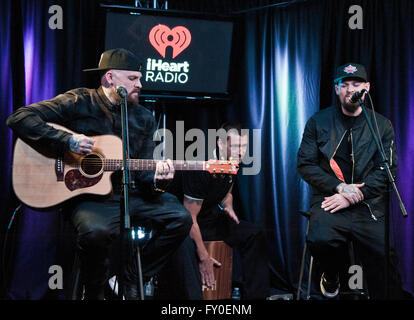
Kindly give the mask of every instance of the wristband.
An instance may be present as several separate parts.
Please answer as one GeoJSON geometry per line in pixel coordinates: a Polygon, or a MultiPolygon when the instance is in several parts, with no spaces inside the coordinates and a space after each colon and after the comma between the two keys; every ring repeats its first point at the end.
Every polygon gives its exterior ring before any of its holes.
{"type": "Polygon", "coordinates": [[[154,191],[163,193],[167,191],[163,189],[157,187],[156,182],[155,180],[154,183],[154,191]]]}

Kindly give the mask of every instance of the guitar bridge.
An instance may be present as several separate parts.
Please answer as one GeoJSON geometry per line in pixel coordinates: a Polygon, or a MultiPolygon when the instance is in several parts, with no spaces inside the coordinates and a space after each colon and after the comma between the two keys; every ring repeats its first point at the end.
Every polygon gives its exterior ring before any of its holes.
{"type": "Polygon", "coordinates": [[[57,181],[64,181],[64,165],[63,157],[58,157],[55,161],[55,171],[57,179],[57,181]]]}

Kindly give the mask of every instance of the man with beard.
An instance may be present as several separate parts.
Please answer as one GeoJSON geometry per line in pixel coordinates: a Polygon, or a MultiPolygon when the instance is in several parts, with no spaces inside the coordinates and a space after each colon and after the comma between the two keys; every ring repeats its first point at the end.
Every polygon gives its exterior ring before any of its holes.
{"type": "MultiPolygon", "coordinates": [[[[316,113],[307,122],[298,154],[298,171],[302,177],[312,188],[310,227],[307,241],[312,255],[319,261],[323,272],[320,283],[321,292],[330,299],[338,296],[340,283],[338,275],[345,265],[347,240],[352,240],[356,249],[359,253],[367,279],[370,298],[379,299],[386,297],[384,265],[385,267],[384,217],[388,209],[388,178],[381,158],[359,103],[350,101],[353,94],[364,89],[369,92],[370,86],[364,66],[354,63],[347,63],[337,69],[334,82],[339,103],[316,113]]],[[[391,170],[395,174],[397,167],[397,154],[395,148],[395,136],[391,122],[383,116],[375,113],[378,123],[379,138],[382,142],[391,170]]],[[[396,258],[392,249],[389,257],[391,257],[389,286],[391,298],[399,298],[401,293],[400,279],[396,266],[396,258]]],[[[373,123],[374,112],[370,109],[366,109],[373,123]]],[[[362,95],[363,101],[367,92],[362,95]]]]}
{"type": "MultiPolygon", "coordinates": [[[[127,92],[129,137],[129,153],[131,158],[140,159],[152,159],[154,147],[153,135],[156,129],[155,121],[150,111],[137,103],[141,88],[141,61],[131,52],[124,49],[113,49],[104,52],[101,56],[98,68],[85,70],[99,72],[101,76],[101,86],[97,89],[80,88],[71,90],[50,100],[42,101],[16,110],[8,119],[7,124],[21,138],[28,142],[35,142],[46,146],[58,155],[68,151],[82,155],[93,151],[94,140],[90,136],[109,134],[121,137],[121,100],[116,90],[118,86],[124,86],[127,92]],[[57,123],[77,133],[73,135],[65,131],[52,128],[47,122],[57,123]]],[[[131,171],[129,194],[129,211],[132,222],[137,218],[151,223],[156,232],[146,247],[142,256],[144,277],[150,277],[161,269],[169,257],[178,247],[188,234],[192,224],[191,216],[174,196],[163,192],[175,174],[172,161],[157,161],[156,171],[131,171]]],[[[71,203],[72,209],[71,219],[77,234],[77,246],[80,253],[82,276],[85,282],[85,299],[104,299],[104,288],[109,275],[108,260],[110,246],[120,233],[120,204],[122,200],[122,173],[118,171],[112,175],[113,194],[106,198],[89,196],[81,199],[76,199],[71,203]]],[[[125,295],[127,299],[137,299],[137,290],[128,279],[135,276],[133,263],[127,259],[125,295]]]]}

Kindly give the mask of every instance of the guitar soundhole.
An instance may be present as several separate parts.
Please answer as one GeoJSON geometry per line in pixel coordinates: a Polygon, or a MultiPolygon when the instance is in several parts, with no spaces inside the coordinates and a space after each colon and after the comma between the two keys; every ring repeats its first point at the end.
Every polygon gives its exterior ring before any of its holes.
{"type": "Polygon", "coordinates": [[[96,154],[89,154],[84,157],[81,162],[80,169],[86,176],[94,176],[98,174],[102,171],[103,165],[103,159],[102,159],[96,154]]]}

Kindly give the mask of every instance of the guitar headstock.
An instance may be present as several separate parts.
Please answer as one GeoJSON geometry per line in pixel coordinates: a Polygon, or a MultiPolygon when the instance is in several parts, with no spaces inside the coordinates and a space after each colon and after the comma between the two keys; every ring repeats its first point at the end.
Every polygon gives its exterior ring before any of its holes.
{"type": "Polygon", "coordinates": [[[208,161],[207,161],[205,166],[205,170],[212,174],[227,174],[236,175],[239,169],[239,164],[235,161],[215,160],[210,160],[208,161]]]}

